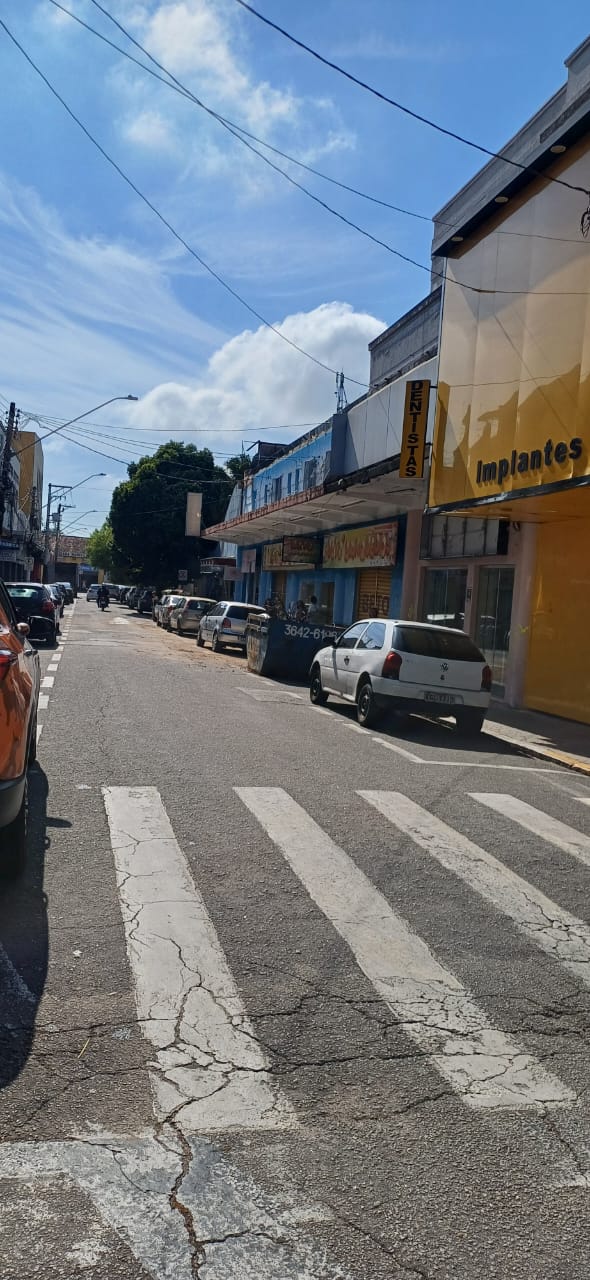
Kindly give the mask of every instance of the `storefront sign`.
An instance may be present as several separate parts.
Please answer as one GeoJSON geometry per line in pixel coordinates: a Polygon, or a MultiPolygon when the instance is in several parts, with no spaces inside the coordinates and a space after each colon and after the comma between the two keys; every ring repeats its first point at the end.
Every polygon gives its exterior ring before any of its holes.
{"type": "MultiPolygon", "coordinates": [[[[517,475],[526,475],[531,472],[538,472],[552,467],[552,463],[562,464],[577,460],[582,456],[583,442],[580,437],[574,437],[568,443],[561,441],[554,445],[552,440],[545,441],[543,449],[536,448],[529,451],[518,451],[513,449],[509,458],[505,457],[490,461],[478,459],[476,469],[476,484],[485,486],[491,483],[501,485],[510,477],[517,475]]],[[[548,475],[544,479],[553,479],[555,475],[548,475]]]]}
{"type": "Polygon", "coordinates": [[[396,558],[398,525],[395,521],[390,523],[332,533],[324,536],[323,555],[323,568],[359,568],[384,567],[396,564],[396,558]]]}
{"type": "Polygon", "coordinates": [[[262,566],[264,570],[273,570],[280,569],[283,564],[282,554],[283,550],[283,542],[275,542],[277,543],[266,544],[263,548],[263,553],[262,566]]]}
{"type": "Polygon", "coordinates": [[[284,536],[282,546],[282,564],[286,567],[312,567],[318,564],[320,559],[321,548],[319,540],[312,536],[294,535],[296,536],[284,536]]]}
{"type": "Polygon", "coordinates": [[[400,453],[400,465],[399,472],[400,478],[422,478],[424,473],[425,450],[430,390],[431,384],[429,380],[411,380],[406,386],[402,441],[400,453]]]}

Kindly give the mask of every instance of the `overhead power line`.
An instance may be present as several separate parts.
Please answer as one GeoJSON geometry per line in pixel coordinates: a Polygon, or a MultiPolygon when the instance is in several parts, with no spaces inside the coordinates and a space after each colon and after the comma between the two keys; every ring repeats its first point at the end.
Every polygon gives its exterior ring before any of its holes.
{"type": "MultiPolygon", "coordinates": [[[[329,205],[261,152],[241,135],[246,132],[239,126],[235,126],[216,112],[209,108],[160,63],[127,30],[98,0],[92,0],[93,4],[138,48],[170,79],[164,80],[159,76],[155,77],[170,88],[177,88],[180,93],[220,123],[233,136],[272,169],[324,210],[348,227],[402,261],[417,268],[429,276],[477,294],[517,296],[532,293],[536,296],[587,296],[585,291],[565,291],[561,293],[554,291],[494,289],[485,288],[461,282],[450,276],[446,272],[433,267],[431,263],[423,263],[378,237],[329,205]]],[[[43,74],[25,52],[25,57],[39,73],[67,110],[102,153],[148,205],[178,238],[184,246],[188,248],[186,243],[148,200],[107,154],[101,146],[81,123],[43,74]]],[[[75,15],[56,0],[49,1],[67,14],[88,30],[149,74],[155,74],[147,67],[75,15]]],[[[348,381],[367,389],[367,385],[349,377],[348,381]]],[[[329,368],[307,352],[302,352],[325,368],[329,368]]],[[[228,284],[222,281],[225,287],[238,297],[228,284]]],[[[269,325],[281,338],[286,336],[269,325]]],[[[244,300],[240,298],[244,305],[253,310],[244,300]]],[[[198,261],[202,262],[198,255],[194,254],[198,261]]],[[[259,318],[259,312],[253,312],[259,318]]],[[[293,346],[297,345],[286,339],[293,346]]],[[[211,272],[219,279],[216,273],[211,272]]],[[[295,348],[302,351],[300,347],[295,348]]]]}
{"type": "Polygon", "coordinates": [[[236,0],[237,4],[256,18],[321,63],[388,105],[436,131],[493,159],[498,159],[513,167],[586,196],[590,201],[590,190],[583,187],[545,173],[476,142],[436,122],[387,95],[323,55],[260,12],[244,0],[236,0]]]}
{"type": "MultiPolygon", "coordinates": [[[[52,5],[124,57],[165,86],[198,106],[219,123],[240,134],[316,177],[364,200],[397,213],[432,224],[432,216],[406,209],[355,187],[329,175],[254,134],[239,124],[208,106],[156,59],[105,7],[93,0],[97,8],[129,39],[131,43],[148,57],[164,74],[160,75],[88,23],[57,0],[48,0],[52,5]]],[[[452,227],[452,223],[438,223],[452,227]]]]}
{"type": "MultiPolygon", "coordinates": [[[[184,248],[203,268],[214,279],[252,315],[262,324],[293,349],[319,367],[335,376],[339,372],[300,346],[269,321],[225,280],[186,240],[143,192],[99,142],[81,120],[11,31],[4,20],[0,18],[0,26],[18,50],[70,117],[107,162],[184,248]]],[[[366,389],[367,384],[348,376],[347,381],[366,389]]]]}

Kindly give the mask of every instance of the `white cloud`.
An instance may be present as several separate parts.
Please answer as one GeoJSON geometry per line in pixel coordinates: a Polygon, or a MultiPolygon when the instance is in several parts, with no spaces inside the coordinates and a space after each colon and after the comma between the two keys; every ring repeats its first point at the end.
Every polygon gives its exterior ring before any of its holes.
{"type": "MultiPolygon", "coordinates": [[[[332,376],[283,342],[271,330],[262,327],[254,331],[246,330],[226,342],[210,357],[205,375],[196,384],[169,382],[155,387],[130,413],[133,425],[144,430],[159,425],[176,438],[184,436],[216,449],[239,451],[241,439],[252,441],[258,438],[288,440],[295,438],[301,425],[318,423],[330,416],[335,407],[335,385],[332,376]],[[196,428],[208,434],[193,436],[196,428]]],[[[368,344],[386,325],[370,314],[357,312],[343,302],[333,302],[286,317],[277,327],[287,338],[332,368],[364,382],[368,380],[368,344]]],[[[348,393],[351,400],[363,391],[361,387],[348,383],[348,393]]]]}
{"type": "Polygon", "coordinates": [[[160,151],[169,151],[175,148],[172,132],[169,121],[168,122],[159,110],[145,109],[125,122],[123,131],[128,141],[134,143],[151,150],[160,151]]]}

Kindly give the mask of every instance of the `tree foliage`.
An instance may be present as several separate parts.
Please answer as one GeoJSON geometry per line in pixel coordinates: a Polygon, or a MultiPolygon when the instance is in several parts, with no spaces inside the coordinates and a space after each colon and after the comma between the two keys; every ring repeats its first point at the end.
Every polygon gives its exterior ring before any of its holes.
{"type": "Polygon", "coordinates": [[[94,531],[88,539],[87,552],[88,563],[95,568],[110,572],[113,568],[113,532],[110,524],[107,519],[102,526],[94,531]]]}
{"type": "Polygon", "coordinates": [[[224,464],[225,468],[236,482],[243,480],[244,474],[250,469],[252,464],[250,457],[243,452],[230,458],[224,464]]]}
{"type": "Polygon", "coordinates": [[[233,483],[227,473],[215,464],[212,453],[207,449],[199,450],[193,445],[170,441],[160,447],[153,456],[143,458],[128,467],[129,479],[118,486],[113,493],[109,523],[112,529],[114,567],[121,580],[142,582],[159,587],[177,583],[178,568],[189,568],[189,578],[193,573],[196,556],[210,553],[212,544],[185,537],[186,494],[194,491],[203,493],[203,528],[223,520],[233,483]]]}

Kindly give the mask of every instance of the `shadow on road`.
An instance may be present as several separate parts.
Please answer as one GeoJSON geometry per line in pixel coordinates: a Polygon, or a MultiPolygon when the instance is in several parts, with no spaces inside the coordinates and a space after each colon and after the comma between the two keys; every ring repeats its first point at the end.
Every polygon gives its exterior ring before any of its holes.
{"type": "Polygon", "coordinates": [[[48,962],[48,937],[47,904],[43,886],[46,851],[50,843],[48,827],[57,823],[47,819],[48,782],[44,771],[37,765],[29,771],[28,790],[28,853],[26,869],[16,882],[0,881],[0,1089],[4,1088],[19,1075],[26,1063],[33,1043],[36,1015],[45,985],[48,962]]]}

